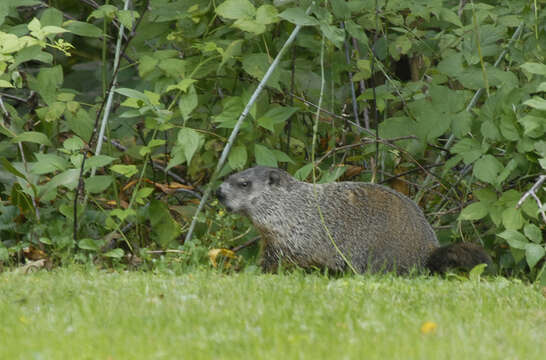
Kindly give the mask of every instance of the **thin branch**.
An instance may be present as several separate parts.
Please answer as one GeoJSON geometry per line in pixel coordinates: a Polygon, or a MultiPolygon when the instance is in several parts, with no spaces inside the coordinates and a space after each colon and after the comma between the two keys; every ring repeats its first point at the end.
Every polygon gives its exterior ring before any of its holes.
{"type": "MultiPolygon", "coordinates": [[[[355,122],[360,125],[360,122],[358,114],[359,113],[358,108],[358,104],[357,102],[355,88],[353,80],[353,75],[351,71],[348,71],[348,75],[350,84],[351,92],[352,104],[355,122]]],[[[346,35],[344,43],[345,55],[346,62],[349,66],[351,63],[349,51],[349,43],[346,35]]],[[[342,21],[340,25],[342,29],[345,29],[344,23],[342,21]]]]}
{"type": "Polygon", "coordinates": [[[234,247],[230,249],[231,251],[236,252],[237,252],[254,244],[260,239],[260,236],[257,236],[240,245],[234,247]]]}
{"type": "Polygon", "coordinates": [[[546,175],[541,175],[535,183],[520,199],[516,205],[516,208],[520,208],[525,200],[530,196],[534,198],[538,206],[540,212],[545,223],[546,223],[546,213],[545,213],[543,205],[541,201],[536,194],[543,182],[545,182],[546,180],[546,175]]]}

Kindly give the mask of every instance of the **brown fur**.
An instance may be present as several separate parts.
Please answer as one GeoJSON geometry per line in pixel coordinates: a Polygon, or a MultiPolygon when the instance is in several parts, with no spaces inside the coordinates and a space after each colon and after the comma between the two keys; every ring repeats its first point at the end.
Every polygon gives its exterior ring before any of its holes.
{"type": "Polygon", "coordinates": [[[274,271],[281,260],[305,268],[326,268],[333,271],[346,271],[349,267],[345,258],[357,272],[391,270],[404,274],[414,268],[418,269],[427,267],[434,271],[444,272],[447,268],[458,267],[467,269],[482,262],[490,263],[489,257],[480,247],[470,244],[456,244],[441,248],[432,228],[417,205],[407,197],[387,187],[368,183],[346,182],[323,184],[314,184],[298,181],[283,170],[264,167],[256,167],[231,175],[219,188],[216,195],[229,210],[248,216],[262,236],[264,243],[262,266],[265,271],[274,271]],[[319,208],[323,215],[324,224],[321,219],[319,208]]]}

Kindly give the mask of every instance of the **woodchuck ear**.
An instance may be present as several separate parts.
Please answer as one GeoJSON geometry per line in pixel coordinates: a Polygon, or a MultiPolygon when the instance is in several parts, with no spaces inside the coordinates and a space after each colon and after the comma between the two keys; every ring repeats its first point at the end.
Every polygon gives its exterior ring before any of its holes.
{"type": "Polygon", "coordinates": [[[279,171],[275,170],[270,170],[268,173],[268,185],[279,185],[280,183],[281,177],[279,171]]]}

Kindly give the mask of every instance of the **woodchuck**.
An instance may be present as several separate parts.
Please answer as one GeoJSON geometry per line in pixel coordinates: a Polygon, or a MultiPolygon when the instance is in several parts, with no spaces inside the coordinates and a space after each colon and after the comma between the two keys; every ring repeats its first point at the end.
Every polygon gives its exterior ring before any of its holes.
{"type": "Polygon", "coordinates": [[[441,247],[432,228],[415,202],[394,190],[380,185],[358,182],[340,182],[315,185],[297,180],[285,171],[275,168],[257,166],[229,176],[216,192],[218,199],[230,211],[248,216],[262,236],[263,250],[261,265],[264,271],[275,272],[280,262],[296,265],[303,268],[319,268],[341,273],[351,268],[360,273],[368,271],[395,271],[402,274],[414,269],[427,268],[434,272],[444,272],[452,267],[467,270],[481,263],[491,264],[491,259],[480,246],[469,243],[457,243],[441,247]]]}

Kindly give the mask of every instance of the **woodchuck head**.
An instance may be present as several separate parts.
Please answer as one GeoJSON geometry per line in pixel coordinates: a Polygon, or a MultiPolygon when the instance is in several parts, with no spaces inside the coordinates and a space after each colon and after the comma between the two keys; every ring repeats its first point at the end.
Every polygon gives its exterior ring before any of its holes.
{"type": "Polygon", "coordinates": [[[234,174],[228,177],[219,187],[216,192],[216,195],[219,200],[229,211],[245,215],[250,215],[250,211],[266,192],[269,192],[276,187],[286,186],[291,182],[296,181],[289,174],[280,169],[261,166],[257,166],[234,174]]]}

